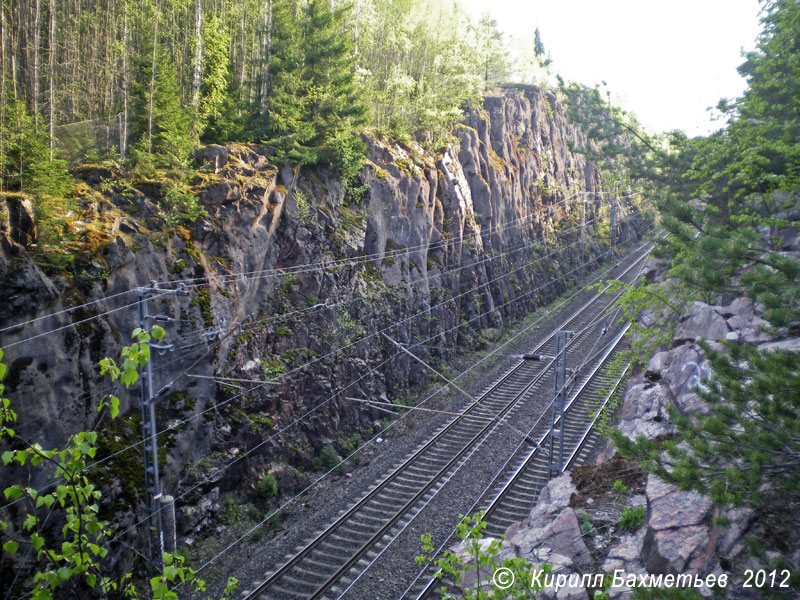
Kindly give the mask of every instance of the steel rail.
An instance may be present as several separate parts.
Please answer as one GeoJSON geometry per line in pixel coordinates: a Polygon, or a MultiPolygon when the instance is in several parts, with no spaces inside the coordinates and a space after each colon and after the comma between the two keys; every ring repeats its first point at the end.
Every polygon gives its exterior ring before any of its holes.
{"type": "MultiPolygon", "coordinates": [[[[530,361],[523,361],[507,372],[480,397],[465,408],[461,415],[444,427],[430,440],[405,460],[377,485],[298,552],[291,559],[244,597],[248,599],[257,598],[288,575],[316,550],[324,554],[320,548],[337,530],[408,471],[409,467],[418,461],[422,462],[427,452],[443,441],[444,437],[455,430],[471,412],[490,405],[491,396],[509,382],[514,375],[529,368],[530,361]]],[[[418,488],[411,498],[403,502],[401,508],[393,510],[393,514],[334,571],[321,585],[304,597],[315,599],[321,597],[374,546],[395,525],[418,503],[420,499],[439,483],[442,477],[500,420],[507,416],[542,379],[547,370],[548,362],[542,362],[540,367],[528,375],[528,383],[518,390],[512,390],[513,398],[505,402],[486,425],[476,433],[472,433],[466,442],[459,440],[460,448],[439,468],[431,475],[432,468],[423,469],[423,476],[428,480],[418,488]]],[[[556,330],[563,329],[583,317],[588,307],[598,302],[600,295],[596,295],[573,312],[572,316],[564,320],[556,330]]],[[[538,345],[533,352],[539,352],[552,341],[555,332],[538,345]]],[[[619,275],[624,276],[647,255],[644,253],[619,275]]],[[[574,347],[581,334],[570,341],[569,349],[574,347]]],[[[592,326],[596,315],[589,320],[592,326]]],[[[607,307],[603,306],[599,314],[607,307]]],[[[580,333],[588,332],[589,328],[580,333]]]]}

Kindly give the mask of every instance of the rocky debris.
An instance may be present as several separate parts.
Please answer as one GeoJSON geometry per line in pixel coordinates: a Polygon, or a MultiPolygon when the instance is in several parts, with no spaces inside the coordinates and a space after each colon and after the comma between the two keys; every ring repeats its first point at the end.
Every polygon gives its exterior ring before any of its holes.
{"type": "Polygon", "coordinates": [[[180,535],[188,535],[201,531],[214,524],[214,518],[220,509],[220,493],[219,488],[213,488],[209,493],[201,497],[196,503],[190,504],[183,504],[178,507],[176,512],[177,524],[177,530],[180,535]]]}
{"type": "Polygon", "coordinates": [[[226,166],[228,161],[228,149],[224,146],[213,144],[201,149],[198,153],[197,159],[211,172],[216,174],[223,170],[226,166]]]}
{"type": "Polygon", "coordinates": [[[666,408],[669,404],[668,390],[664,385],[657,383],[642,384],[634,386],[626,397],[620,416],[619,429],[623,434],[630,438],[642,435],[650,440],[674,432],[674,426],[670,423],[666,408]]]}

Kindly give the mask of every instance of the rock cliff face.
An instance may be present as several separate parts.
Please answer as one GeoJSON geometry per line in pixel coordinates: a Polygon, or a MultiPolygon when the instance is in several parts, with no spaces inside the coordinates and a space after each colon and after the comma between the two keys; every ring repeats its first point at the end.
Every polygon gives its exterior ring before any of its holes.
{"type": "MultiPolygon", "coordinates": [[[[446,361],[458,348],[488,344],[507,324],[563,291],[580,262],[597,257],[608,248],[608,216],[597,167],[567,146],[586,144],[582,133],[570,125],[550,94],[530,88],[491,96],[459,128],[460,145],[434,157],[413,144],[406,147],[368,138],[369,157],[360,177],[366,189],[360,200],[348,199],[339,178],[323,170],[273,168],[266,147],[207,147],[199,158],[204,166],[193,188],[208,213],[192,230],[164,226],[162,209],[169,201],[158,182],[126,186],[112,171],[84,168],[75,215],[70,222],[76,276],[68,279],[52,268],[47,275],[26,256],[36,232],[23,201],[8,199],[2,234],[0,323],[5,327],[0,344],[7,349],[6,394],[19,405],[19,430],[52,447],[76,429],[99,428],[103,455],[123,451],[98,470],[116,502],[124,498],[133,507],[141,489],[138,450],[124,450],[140,438],[137,395],[121,391],[123,419],[97,422],[97,402],[114,388],[97,375],[97,361],[117,354],[138,322],[134,289],[154,281],[171,290],[181,280],[189,296],[150,299],[149,311],[176,319],[164,324],[175,351],[153,357],[155,387],[173,384],[159,401],[158,421],[164,453],[163,478],[166,490],[177,494],[194,487],[179,506],[184,533],[204,524],[220,492],[252,484],[269,465],[286,491],[299,484],[324,446],[355,432],[368,432],[382,418],[345,398],[400,398],[426,376],[418,364],[397,352],[379,330],[401,343],[420,344],[415,353],[437,364],[446,361]],[[587,244],[580,245],[581,199],[586,197],[587,244]],[[85,303],[83,307],[38,320],[40,316],[85,303]],[[239,455],[246,458],[216,472],[239,455]]],[[[635,237],[643,225],[621,205],[617,242],[635,237]]]]}

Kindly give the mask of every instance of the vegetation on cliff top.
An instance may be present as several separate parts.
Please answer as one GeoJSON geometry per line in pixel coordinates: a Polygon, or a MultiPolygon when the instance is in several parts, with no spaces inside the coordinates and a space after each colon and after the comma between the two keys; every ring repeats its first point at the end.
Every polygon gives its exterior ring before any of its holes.
{"type": "Polygon", "coordinates": [[[348,198],[359,198],[363,190],[357,179],[366,149],[359,135],[364,128],[404,141],[413,137],[434,148],[447,141],[466,107],[478,105],[485,87],[513,73],[516,81],[531,81],[547,72],[548,61],[538,30],[531,38],[527,54],[512,62],[496,23],[486,15],[475,23],[457,3],[440,0],[338,0],[240,0],[233,3],[133,0],[98,5],[87,0],[67,4],[10,0],[0,4],[0,189],[31,195],[40,235],[36,252],[41,264],[68,265],[71,257],[58,254],[73,235],[66,220],[78,193],[67,168],[81,162],[113,161],[106,165],[125,179],[120,185],[156,182],[163,192],[158,199],[170,225],[189,224],[205,214],[187,187],[193,179],[191,152],[199,143],[252,142],[274,146],[276,163],[331,165],[349,187],[348,198]]]}

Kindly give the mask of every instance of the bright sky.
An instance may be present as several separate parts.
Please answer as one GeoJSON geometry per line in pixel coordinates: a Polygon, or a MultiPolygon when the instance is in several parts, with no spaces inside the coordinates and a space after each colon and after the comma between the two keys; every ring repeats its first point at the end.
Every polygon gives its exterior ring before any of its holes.
{"type": "Polygon", "coordinates": [[[707,134],[723,126],[721,121],[713,122],[707,109],[716,105],[720,98],[737,96],[744,90],[745,82],[735,70],[742,63],[741,50],[753,50],[760,29],[758,0],[460,0],[461,4],[477,16],[488,11],[506,34],[532,36],[538,25],[545,49],[551,53],[555,70],[566,79],[592,85],[605,79],[612,94],[612,100],[635,113],[640,121],[651,131],[681,129],[691,136],[707,134]]]}

